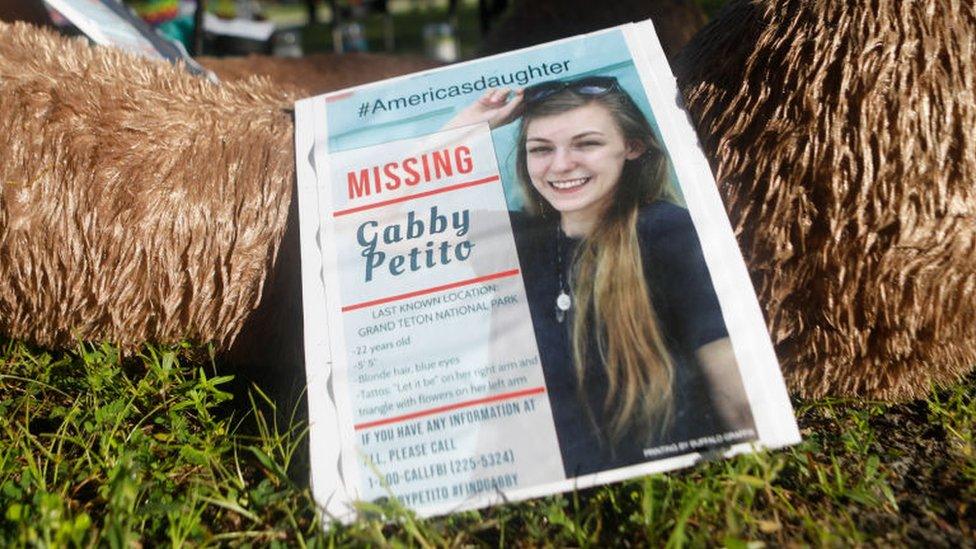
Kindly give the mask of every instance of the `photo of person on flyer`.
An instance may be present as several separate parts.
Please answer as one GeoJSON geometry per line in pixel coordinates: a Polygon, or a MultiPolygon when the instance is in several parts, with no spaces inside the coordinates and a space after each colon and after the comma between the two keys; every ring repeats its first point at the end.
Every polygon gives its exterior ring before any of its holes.
{"type": "Polygon", "coordinates": [[[492,89],[455,116],[446,127],[488,122],[493,129],[518,120],[515,171],[525,199],[525,211],[510,214],[566,476],[569,478],[695,451],[701,452],[756,438],[754,424],[733,349],[694,224],[673,189],[669,176],[669,159],[646,116],[614,76],[587,76],[570,80],[552,80],[518,90],[492,89]]]}

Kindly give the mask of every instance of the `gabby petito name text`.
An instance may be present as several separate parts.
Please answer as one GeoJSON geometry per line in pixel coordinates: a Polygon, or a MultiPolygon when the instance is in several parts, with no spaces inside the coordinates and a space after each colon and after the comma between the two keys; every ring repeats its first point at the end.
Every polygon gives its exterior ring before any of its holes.
{"type": "Polygon", "coordinates": [[[394,222],[381,227],[379,222],[371,219],[361,223],[356,232],[357,243],[363,248],[361,254],[364,259],[364,283],[374,280],[374,271],[383,268],[388,269],[390,275],[399,276],[409,271],[413,272],[449,264],[453,261],[467,261],[475,244],[467,239],[456,241],[450,240],[452,234],[460,239],[468,234],[470,226],[469,210],[465,209],[441,214],[436,206],[432,206],[426,215],[410,210],[403,222],[394,222]],[[387,246],[387,250],[378,249],[380,244],[387,246]],[[411,247],[410,241],[420,243],[411,247]],[[447,235],[448,239],[443,239],[442,235],[447,235]]]}

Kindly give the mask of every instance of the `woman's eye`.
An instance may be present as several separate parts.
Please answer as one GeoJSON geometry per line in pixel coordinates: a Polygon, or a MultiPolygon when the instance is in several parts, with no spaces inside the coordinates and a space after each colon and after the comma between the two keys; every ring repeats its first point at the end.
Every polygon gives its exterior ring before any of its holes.
{"type": "Polygon", "coordinates": [[[551,147],[540,146],[528,147],[528,153],[534,155],[538,155],[545,154],[551,151],[551,147]]]}
{"type": "Polygon", "coordinates": [[[577,147],[582,149],[593,148],[601,146],[603,143],[599,141],[584,141],[577,143],[577,147]]]}

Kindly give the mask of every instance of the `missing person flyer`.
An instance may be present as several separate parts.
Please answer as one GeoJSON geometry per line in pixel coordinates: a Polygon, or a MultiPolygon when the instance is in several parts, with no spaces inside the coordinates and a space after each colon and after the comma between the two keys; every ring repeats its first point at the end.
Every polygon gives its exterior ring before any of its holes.
{"type": "Polygon", "coordinates": [[[708,167],[686,115],[680,110],[676,85],[649,21],[304,100],[296,104],[296,145],[313,494],[330,518],[353,520],[357,502],[395,499],[425,516],[550,494],[692,465],[702,458],[784,446],[800,440],[792,409],[754,291],[708,167]]]}

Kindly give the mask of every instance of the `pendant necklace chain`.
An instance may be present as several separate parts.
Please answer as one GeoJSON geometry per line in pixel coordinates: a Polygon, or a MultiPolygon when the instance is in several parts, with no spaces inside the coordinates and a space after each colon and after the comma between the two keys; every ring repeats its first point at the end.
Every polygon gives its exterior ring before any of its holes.
{"type": "Polygon", "coordinates": [[[562,232],[558,224],[556,226],[556,266],[558,285],[558,293],[555,303],[555,314],[557,322],[561,323],[564,322],[566,314],[571,308],[572,304],[572,300],[570,296],[568,283],[566,279],[566,272],[563,265],[563,237],[562,232]]]}

